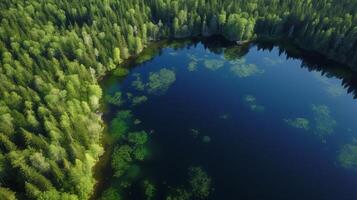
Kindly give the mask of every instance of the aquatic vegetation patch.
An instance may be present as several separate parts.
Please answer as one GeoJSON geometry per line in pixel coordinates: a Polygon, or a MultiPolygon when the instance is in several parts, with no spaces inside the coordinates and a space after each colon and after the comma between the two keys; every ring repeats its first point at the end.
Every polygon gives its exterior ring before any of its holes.
{"type": "Polygon", "coordinates": [[[123,199],[119,192],[116,188],[111,187],[107,189],[103,192],[103,193],[100,199],[101,200],[121,200],[123,199]]]}
{"type": "Polygon", "coordinates": [[[213,70],[211,71],[215,71],[219,69],[224,66],[224,61],[216,59],[208,59],[204,61],[204,66],[208,69],[213,70]]]}
{"type": "Polygon", "coordinates": [[[136,73],[132,75],[136,78],[133,82],[132,80],[132,87],[139,91],[144,91],[145,89],[145,85],[141,78],[140,74],[139,74],[136,73]]]}
{"type": "Polygon", "coordinates": [[[189,171],[188,176],[189,177],[188,184],[184,186],[180,186],[172,188],[170,193],[167,195],[166,200],[180,200],[201,199],[207,199],[212,191],[212,181],[210,177],[208,175],[201,167],[196,166],[192,167],[191,167],[187,170],[189,171]]]}
{"type": "Polygon", "coordinates": [[[192,195],[190,192],[182,188],[174,188],[170,193],[166,198],[166,200],[190,200],[192,195]]]}
{"type": "Polygon", "coordinates": [[[147,82],[144,82],[141,77],[140,74],[134,74],[136,80],[132,81],[131,86],[135,89],[139,91],[145,91],[149,93],[149,94],[153,94],[160,95],[166,92],[169,88],[176,80],[176,76],[174,71],[166,68],[163,68],[156,72],[150,72],[147,82]]]}
{"type": "Polygon", "coordinates": [[[207,174],[201,167],[191,167],[189,170],[190,181],[189,182],[192,189],[192,195],[198,199],[206,199],[209,195],[211,191],[212,190],[211,185],[212,180],[211,179],[207,174]]]}
{"type": "Polygon", "coordinates": [[[339,153],[338,158],[338,160],[341,166],[345,168],[357,170],[357,141],[355,138],[354,140],[351,144],[347,144],[343,146],[339,153]]]}
{"type": "Polygon", "coordinates": [[[132,148],[128,145],[120,145],[115,148],[112,156],[112,160],[111,165],[114,171],[114,176],[117,177],[121,177],[130,167],[131,162],[133,161],[132,156],[132,148]]]}
{"type": "Polygon", "coordinates": [[[264,70],[259,69],[255,64],[249,64],[241,63],[239,64],[235,64],[231,66],[230,70],[237,76],[241,78],[246,78],[255,75],[264,73],[264,70]]]}
{"type": "Polygon", "coordinates": [[[195,61],[191,61],[188,65],[187,69],[189,70],[187,71],[194,72],[192,71],[197,71],[197,62],[195,61]]]}
{"type": "Polygon", "coordinates": [[[309,130],[310,124],[309,120],[305,118],[297,118],[293,119],[284,119],[285,122],[289,125],[295,128],[307,130],[309,130]]]}
{"type": "Polygon", "coordinates": [[[125,102],[124,98],[122,94],[122,92],[118,91],[120,92],[115,92],[114,95],[106,95],[105,98],[106,102],[108,102],[110,104],[117,105],[115,106],[120,106],[124,104],[125,102]]]}
{"type": "Polygon", "coordinates": [[[130,71],[126,68],[121,67],[117,67],[119,68],[116,68],[113,72],[114,75],[119,77],[123,77],[129,74],[130,71]]]}
{"type": "Polygon", "coordinates": [[[337,124],[337,122],[331,117],[330,112],[330,108],[325,105],[312,105],[312,110],[314,117],[315,126],[314,130],[314,134],[315,134],[322,139],[325,140],[326,137],[332,134],[333,134],[335,128],[337,124]]]}
{"type": "Polygon", "coordinates": [[[175,81],[176,79],[175,73],[173,70],[165,69],[167,68],[163,68],[159,70],[161,71],[155,72],[151,72],[149,76],[149,81],[147,84],[149,94],[150,93],[161,94],[166,92],[169,88],[175,81]]]}
{"type": "Polygon", "coordinates": [[[202,137],[202,142],[205,143],[210,143],[211,142],[211,138],[208,136],[206,135],[202,137]]]}
{"type": "Polygon", "coordinates": [[[146,179],[143,183],[144,194],[146,199],[146,200],[150,200],[154,199],[155,193],[157,189],[156,189],[155,185],[151,182],[147,180],[146,179]]]}
{"type": "Polygon", "coordinates": [[[112,137],[116,140],[120,138],[129,130],[130,124],[131,121],[133,116],[130,110],[124,110],[119,112],[118,112],[116,116],[110,123],[109,131],[112,137]]]}
{"type": "Polygon", "coordinates": [[[262,112],[266,109],[265,108],[264,106],[259,104],[254,96],[250,95],[245,95],[243,99],[244,101],[249,107],[252,111],[257,112],[262,112]]]}
{"type": "Polygon", "coordinates": [[[200,132],[198,129],[193,129],[193,128],[189,130],[191,135],[195,138],[197,138],[199,136],[200,132]]]}
{"type": "Polygon", "coordinates": [[[144,96],[136,96],[132,98],[132,105],[134,106],[139,105],[147,101],[148,99],[147,97],[143,95],[144,96]]]}

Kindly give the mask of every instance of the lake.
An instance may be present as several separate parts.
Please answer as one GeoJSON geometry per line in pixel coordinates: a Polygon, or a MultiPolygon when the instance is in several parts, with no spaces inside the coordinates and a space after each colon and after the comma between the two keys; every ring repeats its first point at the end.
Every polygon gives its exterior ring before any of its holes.
{"type": "Polygon", "coordinates": [[[107,200],[118,196],[131,200],[144,199],[242,199],[246,200],[281,199],[299,200],[304,199],[342,200],[357,199],[357,126],[356,75],[335,63],[324,60],[319,56],[304,52],[284,44],[273,45],[268,42],[251,43],[247,46],[237,46],[228,42],[211,39],[203,41],[184,41],[164,42],[146,50],[139,57],[132,59],[125,64],[126,70],[115,70],[102,81],[105,103],[104,118],[108,125],[108,156],[116,151],[117,162],[121,171],[111,170],[111,159],[107,159],[109,167],[103,168],[101,184],[107,200]],[[124,145],[129,146],[126,154],[118,148],[124,145]],[[112,133],[124,130],[131,134],[112,133]],[[123,129],[124,122],[128,125],[123,129]]]}

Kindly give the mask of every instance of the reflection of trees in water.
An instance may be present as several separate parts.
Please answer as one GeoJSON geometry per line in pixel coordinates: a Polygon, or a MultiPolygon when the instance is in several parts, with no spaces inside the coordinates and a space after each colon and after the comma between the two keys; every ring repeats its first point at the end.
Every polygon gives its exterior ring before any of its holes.
{"type": "Polygon", "coordinates": [[[285,54],[287,59],[301,59],[302,61],[301,67],[306,68],[311,71],[321,72],[321,75],[331,78],[334,77],[342,80],[342,85],[348,93],[352,93],[354,98],[357,98],[357,73],[352,71],[348,67],[327,59],[327,58],[313,52],[308,52],[297,48],[293,46],[282,41],[276,41],[272,42],[257,42],[256,44],[259,49],[272,51],[274,47],[279,47],[279,55],[285,54]]]}

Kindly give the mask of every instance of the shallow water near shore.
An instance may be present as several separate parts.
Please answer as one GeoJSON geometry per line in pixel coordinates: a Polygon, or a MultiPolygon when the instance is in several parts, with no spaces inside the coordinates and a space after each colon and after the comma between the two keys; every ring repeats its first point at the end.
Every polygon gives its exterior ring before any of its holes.
{"type": "Polygon", "coordinates": [[[106,183],[102,183],[106,189],[113,188],[125,199],[278,199],[357,199],[357,140],[357,104],[354,87],[355,73],[338,69],[337,64],[331,64],[312,57],[296,58],[299,51],[290,48],[288,53],[281,47],[261,43],[239,46],[204,41],[206,42],[178,42],[145,52],[131,63],[127,73],[115,71],[102,81],[106,105],[105,120],[110,125],[122,110],[130,110],[133,117],[134,130],[145,130],[148,134],[148,140],[145,146],[145,158],[141,160],[131,160],[129,168],[122,177],[114,177],[112,172],[104,173],[106,183]]]}

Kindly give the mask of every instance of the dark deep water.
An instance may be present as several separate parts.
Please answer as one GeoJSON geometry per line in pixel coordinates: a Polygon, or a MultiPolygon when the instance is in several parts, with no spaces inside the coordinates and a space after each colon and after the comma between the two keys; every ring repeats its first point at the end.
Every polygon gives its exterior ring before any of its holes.
{"type": "MultiPolygon", "coordinates": [[[[350,72],[336,69],[335,64],[320,61],[316,57],[288,58],[289,53],[281,52],[285,49],[264,44],[253,44],[249,47],[234,47],[228,44],[210,46],[206,43],[199,42],[188,44],[182,43],[179,47],[165,46],[151,59],[141,64],[130,67],[130,73],[123,78],[112,74],[103,81],[104,95],[113,95],[120,90],[124,103],[119,106],[108,103],[105,117],[108,124],[118,111],[130,109],[135,117],[142,122],[136,125],[149,132],[150,155],[144,160],[135,163],[140,169],[140,173],[126,190],[124,196],[131,200],[144,199],[141,184],[143,180],[150,180],[156,189],[154,199],[164,199],[177,188],[189,188],[189,167],[196,166],[203,170],[211,181],[208,199],[221,200],[240,199],[247,200],[278,199],[303,200],[350,200],[357,199],[357,146],[354,140],[357,135],[357,102],[354,98],[354,75],[350,72]],[[133,103],[133,97],[147,97],[146,101],[133,103]],[[132,83],[141,83],[141,87],[132,83]]],[[[118,184],[119,180],[108,178],[108,186],[118,184]]],[[[300,54],[290,49],[293,55],[300,54]]]]}

